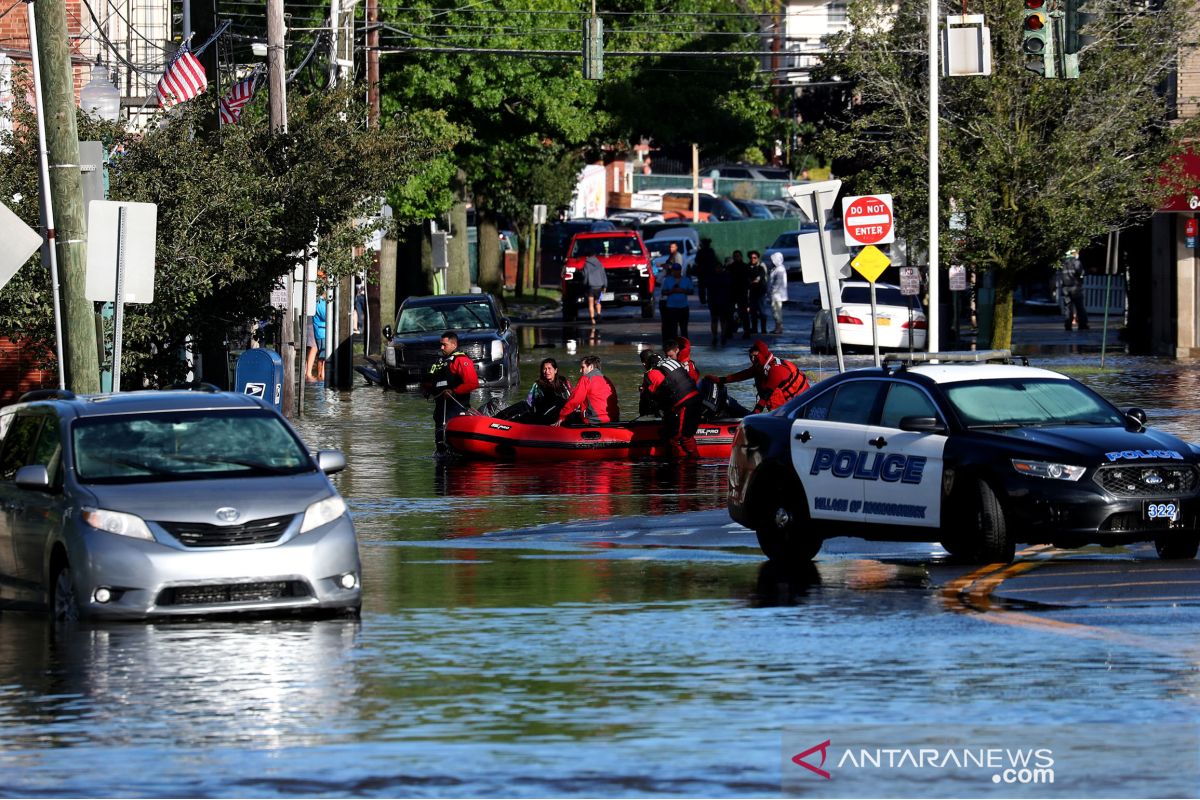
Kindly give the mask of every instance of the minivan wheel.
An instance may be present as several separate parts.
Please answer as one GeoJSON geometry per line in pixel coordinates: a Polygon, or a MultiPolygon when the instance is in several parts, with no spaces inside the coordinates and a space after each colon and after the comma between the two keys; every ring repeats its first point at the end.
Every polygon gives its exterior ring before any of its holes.
{"type": "Polygon", "coordinates": [[[65,560],[58,565],[53,575],[51,583],[51,611],[53,619],[57,622],[77,622],[80,617],[79,605],[69,564],[65,560]]]}

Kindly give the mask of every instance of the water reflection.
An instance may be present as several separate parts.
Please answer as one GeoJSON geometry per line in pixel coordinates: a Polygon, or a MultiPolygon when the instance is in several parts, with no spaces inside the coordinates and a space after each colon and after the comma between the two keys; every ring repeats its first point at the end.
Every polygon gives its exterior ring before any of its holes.
{"type": "Polygon", "coordinates": [[[190,747],[245,745],[268,750],[327,739],[343,709],[354,704],[361,689],[348,655],[356,645],[360,625],[355,621],[296,620],[169,624],[132,624],[58,627],[37,616],[6,615],[0,627],[0,719],[5,733],[0,752],[88,743],[114,747],[139,747],[151,739],[159,746],[190,747]]]}

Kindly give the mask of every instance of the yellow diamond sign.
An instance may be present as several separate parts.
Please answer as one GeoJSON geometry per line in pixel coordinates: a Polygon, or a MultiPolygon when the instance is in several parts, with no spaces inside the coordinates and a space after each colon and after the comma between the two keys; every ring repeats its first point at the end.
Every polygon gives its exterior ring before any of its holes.
{"type": "Polygon", "coordinates": [[[882,273],[891,263],[889,258],[879,249],[873,245],[867,245],[851,262],[851,266],[870,282],[874,283],[882,273]]]}

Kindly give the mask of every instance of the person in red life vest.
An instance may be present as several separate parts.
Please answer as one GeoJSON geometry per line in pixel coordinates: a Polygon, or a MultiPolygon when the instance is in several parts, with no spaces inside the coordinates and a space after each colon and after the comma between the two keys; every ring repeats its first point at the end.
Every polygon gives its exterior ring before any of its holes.
{"type": "Polygon", "coordinates": [[[700,379],[697,367],[691,359],[691,343],[686,337],[678,337],[674,339],[668,340],[664,343],[664,353],[666,357],[677,361],[685,367],[691,379],[698,383],[700,379]]]}
{"type": "Polygon", "coordinates": [[[752,413],[759,413],[777,408],[809,387],[808,379],[803,372],[793,363],[773,355],[766,344],[761,339],[755,341],[749,350],[751,364],[748,368],[727,376],[706,376],[721,385],[753,378],[756,388],[758,399],[752,413]]]}
{"type": "Polygon", "coordinates": [[[672,458],[679,460],[699,457],[695,436],[700,421],[701,397],[696,384],[683,364],[672,358],[665,358],[650,350],[644,350],[640,355],[643,366],[646,370],[641,389],[643,397],[651,399],[651,404],[657,407],[663,418],[662,437],[669,445],[672,458]]]}
{"type": "Polygon", "coordinates": [[[442,334],[440,342],[440,357],[431,367],[423,385],[426,396],[434,399],[435,449],[439,455],[447,452],[445,441],[445,426],[448,419],[467,413],[470,408],[470,394],[479,387],[479,379],[474,363],[470,357],[458,350],[458,337],[454,331],[447,331],[442,334]]]}
{"type": "Polygon", "coordinates": [[[559,419],[552,425],[560,426],[567,420],[573,423],[594,424],[619,421],[619,412],[616,388],[608,378],[601,373],[601,359],[597,356],[586,356],[581,361],[580,378],[572,390],[570,397],[559,413],[559,419]]]}

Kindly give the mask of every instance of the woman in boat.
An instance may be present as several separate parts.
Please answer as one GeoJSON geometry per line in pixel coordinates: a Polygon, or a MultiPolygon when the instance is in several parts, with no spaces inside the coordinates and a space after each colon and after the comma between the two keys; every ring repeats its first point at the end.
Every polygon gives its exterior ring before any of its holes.
{"type": "Polygon", "coordinates": [[[570,381],[560,374],[556,360],[552,358],[546,358],[542,360],[540,368],[541,374],[528,393],[526,402],[530,409],[528,417],[521,421],[549,424],[558,419],[560,411],[571,395],[572,387],[570,381]]]}
{"type": "Polygon", "coordinates": [[[559,419],[552,424],[557,427],[565,423],[592,425],[619,421],[619,412],[616,389],[610,380],[601,373],[600,366],[601,362],[599,356],[586,356],[581,361],[581,375],[567,402],[559,412],[559,419]]]}

